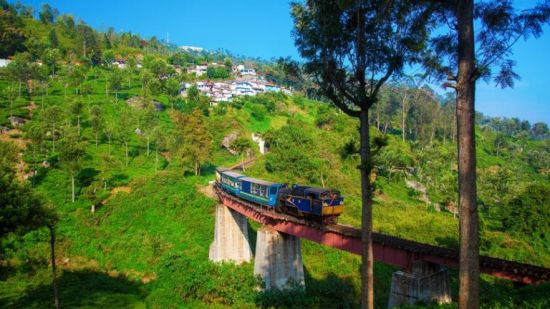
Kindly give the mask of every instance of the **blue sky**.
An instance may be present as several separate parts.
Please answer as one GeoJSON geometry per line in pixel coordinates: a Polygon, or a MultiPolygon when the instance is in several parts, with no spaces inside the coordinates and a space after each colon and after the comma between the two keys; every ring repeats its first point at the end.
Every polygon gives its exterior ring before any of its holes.
{"type": "MultiPolygon", "coordinates": [[[[165,0],[152,1],[140,0],[95,0],[91,1],[59,0],[24,0],[22,2],[38,10],[42,3],[48,3],[63,13],[68,13],[85,21],[96,29],[104,30],[111,26],[118,31],[130,31],[146,37],[155,36],[165,40],[169,34],[169,40],[179,45],[190,45],[203,47],[209,49],[226,49],[236,54],[267,59],[274,57],[285,56],[299,57],[291,36],[292,22],[289,12],[289,2],[285,0],[211,0],[207,1],[165,0]]],[[[518,117],[532,122],[543,121],[550,124],[550,62],[548,58],[550,47],[550,28],[545,26],[545,34],[538,40],[521,41],[514,47],[514,57],[517,62],[517,71],[521,77],[514,89],[501,89],[483,82],[478,83],[476,106],[477,110],[492,116],[518,117]]],[[[517,2],[523,7],[536,1],[524,1],[517,2]]]]}

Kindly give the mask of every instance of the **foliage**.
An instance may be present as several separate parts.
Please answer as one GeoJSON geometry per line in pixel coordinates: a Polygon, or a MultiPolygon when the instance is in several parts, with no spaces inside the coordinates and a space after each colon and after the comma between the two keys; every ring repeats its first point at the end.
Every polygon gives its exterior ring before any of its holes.
{"type": "Polygon", "coordinates": [[[210,150],[212,146],[212,139],[207,127],[204,116],[199,109],[195,109],[192,113],[187,115],[177,112],[173,112],[172,118],[176,127],[176,133],[174,145],[175,149],[184,167],[184,171],[190,167],[196,175],[200,175],[200,167],[210,159],[210,150]]]}
{"type": "Polygon", "coordinates": [[[23,234],[29,231],[37,229],[48,224],[53,225],[57,219],[53,210],[45,207],[41,199],[33,192],[28,184],[24,184],[15,178],[15,173],[13,166],[16,160],[16,148],[10,143],[0,142],[0,152],[2,159],[0,163],[0,238],[4,238],[7,234],[12,233],[23,234]]]}
{"type": "Polygon", "coordinates": [[[208,66],[207,71],[207,77],[213,79],[225,79],[230,77],[230,74],[226,67],[218,67],[208,66]]]}
{"type": "Polygon", "coordinates": [[[501,217],[502,225],[505,230],[509,230],[532,237],[538,237],[545,239],[550,233],[550,208],[547,206],[550,205],[550,186],[543,183],[530,184],[520,193],[516,196],[512,197],[501,209],[501,217]]]}

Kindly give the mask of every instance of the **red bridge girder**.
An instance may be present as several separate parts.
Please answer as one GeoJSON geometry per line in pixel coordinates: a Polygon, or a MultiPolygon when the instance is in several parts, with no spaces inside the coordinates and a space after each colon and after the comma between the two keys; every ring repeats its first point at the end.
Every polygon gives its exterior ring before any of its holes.
{"type": "MultiPolygon", "coordinates": [[[[341,225],[317,226],[293,217],[278,213],[270,209],[245,201],[216,188],[216,192],[221,202],[228,207],[257,222],[270,227],[278,231],[292,235],[345,251],[360,255],[362,246],[361,241],[360,230],[349,226],[341,225]]],[[[424,261],[454,267],[458,267],[459,255],[458,250],[430,245],[379,233],[373,233],[373,247],[375,260],[405,269],[410,270],[414,261],[424,261]]],[[[536,284],[550,280],[550,269],[532,265],[484,256],[480,256],[480,266],[481,272],[498,277],[528,284],[536,284]]]]}

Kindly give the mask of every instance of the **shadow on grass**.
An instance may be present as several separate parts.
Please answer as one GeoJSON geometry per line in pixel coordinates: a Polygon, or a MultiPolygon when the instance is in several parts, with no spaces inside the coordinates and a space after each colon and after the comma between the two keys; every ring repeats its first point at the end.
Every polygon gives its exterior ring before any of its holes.
{"type": "Polygon", "coordinates": [[[331,272],[322,279],[317,279],[313,278],[308,270],[304,268],[305,283],[306,289],[296,284],[290,283],[289,288],[283,290],[273,289],[264,291],[258,294],[256,302],[259,307],[266,308],[354,308],[359,306],[357,293],[351,278],[342,278],[331,272]]]}
{"type": "MultiPolygon", "coordinates": [[[[111,276],[107,274],[90,270],[83,270],[79,271],[64,271],[59,279],[59,292],[61,308],[84,307],[113,308],[123,308],[132,306],[134,304],[143,302],[147,294],[146,290],[141,283],[135,281],[131,281],[124,277],[120,276],[111,276]]],[[[14,302],[10,307],[15,308],[47,308],[53,306],[53,289],[51,283],[31,287],[26,290],[23,296],[14,302]]]]}
{"type": "Polygon", "coordinates": [[[456,249],[459,247],[459,243],[457,238],[447,236],[445,237],[436,237],[435,240],[437,243],[439,245],[447,248],[456,249]]]}
{"type": "Polygon", "coordinates": [[[98,175],[99,171],[93,168],[84,168],[78,173],[77,177],[77,181],[80,187],[86,187],[90,185],[94,180],[94,177],[98,175]]]}

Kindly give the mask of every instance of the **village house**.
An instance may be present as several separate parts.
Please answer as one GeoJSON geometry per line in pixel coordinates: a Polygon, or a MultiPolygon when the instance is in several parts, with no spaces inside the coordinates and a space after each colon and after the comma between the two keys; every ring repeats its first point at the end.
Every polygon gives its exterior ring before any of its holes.
{"type": "Polygon", "coordinates": [[[203,75],[207,73],[207,70],[208,66],[206,65],[196,65],[195,67],[191,67],[187,68],[187,72],[188,74],[195,73],[196,76],[198,77],[203,75]]]}
{"type": "Polygon", "coordinates": [[[248,75],[255,76],[257,75],[255,69],[249,68],[247,68],[243,65],[237,65],[236,67],[236,71],[240,74],[244,76],[244,75],[248,75]]]}

